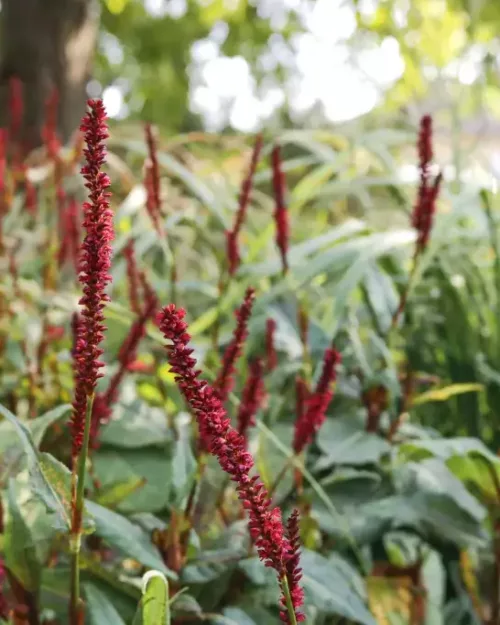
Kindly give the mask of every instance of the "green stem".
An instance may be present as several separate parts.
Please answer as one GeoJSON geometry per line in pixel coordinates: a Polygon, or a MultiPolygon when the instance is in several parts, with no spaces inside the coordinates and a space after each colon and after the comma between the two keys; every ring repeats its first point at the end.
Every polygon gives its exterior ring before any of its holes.
{"type": "Polygon", "coordinates": [[[407,283],[402,293],[398,307],[393,316],[387,337],[387,341],[389,344],[391,335],[397,326],[400,317],[406,307],[409,295],[412,289],[417,272],[420,256],[420,251],[418,247],[416,247],[413,259],[412,266],[407,283]]]}
{"type": "Polygon", "coordinates": [[[285,574],[281,579],[281,583],[284,596],[288,613],[289,619],[289,625],[297,625],[297,620],[295,610],[292,599],[288,582],[288,578],[285,574]]]}
{"type": "Polygon", "coordinates": [[[172,248],[169,244],[166,234],[164,233],[159,233],[159,237],[160,245],[166,263],[170,270],[171,286],[171,302],[175,304],[177,299],[177,273],[175,261],[175,256],[172,248]]]}
{"type": "Polygon", "coordinates": [[[295,454],[287,459],[287,460],[270,487],[269,491],[269,495],[271,498],[274,494],[279,484],[287,472],[290,467],[294,465],[295,454]]]}
{"type": "Polygon", "coordinates": [[[223,303],[223,299],[227,292],[229,287],[230,281],[230,277],[228,273],[227,277],[223,274],[220,279],[219,284],[219,294],[217,302],[216,317],[212,332],[212,345],[213,349],[217,352],[218,348],[219,338],[219,334],[222,317],[223,303]]]}
{"type": "Polygon", "coordinates": [[[94,397],[94,394],[87,397],[84,431],[84,435],[82,447],[73,468],[72,509],[73,510],[70,540],[71,564],[71,580],[70,609],[69,607],[71,625],[79,625],[82,621],[82,617],[83,603],[80,596],[80,558],[84,494],[86,471],[94,397]]]}

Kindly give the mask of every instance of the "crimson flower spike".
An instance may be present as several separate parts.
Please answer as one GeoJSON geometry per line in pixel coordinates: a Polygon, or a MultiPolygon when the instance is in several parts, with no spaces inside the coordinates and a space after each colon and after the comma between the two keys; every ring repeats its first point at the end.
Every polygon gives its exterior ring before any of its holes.
{"type": "Polygon", "coordinates": [[[262,148],[263,142],[262,136],[260,133],[256,139],[253,150],[249,169],[248,173],[242,184],[239,197],[238,208],[234,224],[232,230],[226,232],[226,251],[228,263],[228,271],[230,276],[234,275],[240,264],[240,256],[238,246],[238,236],[244,222],[251,197],[254,176],[262,148]]]}
{"type": "Polygon", "coordinates": [[[442,176],[440,172],[432,183],[431,176],[431,166],[433,157],[432,136],[432,119],[430,115],[426,115],[421,118],[418,144],[420,181],[417,199],[412,216],[412,224],[417,232],[417,253],[422,252],[427,246],[432,228],[436,202],[439,192],[442,176]]]}
{"type": "Polygon", "coordinates": [[[134,243],[132,239],[130,239],[123,252],[126,262],[126,270],[128,281],[129,300],[132,311],[136,314],[140,314],[139,291],[139,274],[135,252],[134,243]]]}
{"type": "Polygon", "coordinates": [[[286,187],[285,178],[282,167],[280,147],[276,145],[273,149],[271,157],[272,163],[272,178],[275,200],[275,211],[274,216],[276,227],[276,242],[281,254],[283,274],[286,274],[288,270],[288,261],[287,257],[289,242],[289,220],[288,211],[285,202],[286,187]]]}
{"type": "MultiPolygon", "coordinates": [[[[300,581],[302,577],[302,571],[300,567],[300,546],[299,511],[295,508],[287,522],[286,529],[286,533],[289,543],[289,549],[287,562],[286,566],[287,570],[287,579],[290,593],[293,605],[303,605],[304,601],[304,591],[300,585],[300,581]]],[[[285,623],[289,622],[286,603],[282,604],[282,609],[280,616],[285,623]]]]}
{"type": "Polygon", "coordinates": [[[106,123],[106,113],[101,100],[89,100],[87,113],[82,121],[81,128],[85,135],[84,155],[87,163],[80,169],[89,193],[89,200],[83,204],[85,237],[81,249],[79,280],[83,289],[83,296],[80,301],[82,308],[82,317],[78,334],[78,347],[75,351],[76,376],[72,423],[72,452],[75,459],[82,448],[87,404],[93,397],[103,364],[99,359],[103,352],[100,345],[103,340],[105,328],[103,310],[110,297],[104,292],[111,279],[110,271],[111,263],[111,242],[114,237],[112,218],[112,213],[109,207],[109,194],[110,178],[100,170],[105,161],[106,148],[104,142],[109,135],[106,123]]]}
{"type": "Polygon", "coordinates": [[[276,571],[282,594],[281,605],[287,605],[294,615],[282,614],[282,621],[289,624],[291,615],[297,621],[304,621],[304,616],[299,610],[304,602],[298,584],[298,578],[289,577],[298,571],[298,561],[294,561],[292,574],[288,564],[298,553],[295,543],[287,537],[279,508],[273,508],[269,494],[258,475],[250,476],[255,461],[246,448],[245,440],[231,425],[217,391],[199,378],[200,371],[196,369],[196,361],[193,357],[187,325],[184,321],[185,311],[172,304],[164,308],[159,315],[159,326],[166,339],[172,342],[167,347],[168,359],[180,390],[197,420],[202,440],[207,442],[208,451],[216,457],[221,467],[236,485],[238,495],[249,516],[249,530],[261,560],[276,571]]]}
{"type": "Polygon", "coordinates": [[[158,298],[156,293],[153,288],[150,284],[144,272],[145,271],[140,271],[138,276],[140,284],[141,285],[145,302],[145,306],[149,308],[153,311],[151,317],[153,322],[157,324],[156,314],[153,314],[155,310],[156,310],[160,307],[158,298]]]}
{"type": "Polygon", "coordinates": [[[247,439],[247,432],[250,427],[255,425],[255,416],[262,404],[265,395],[265,391],[263,379],[263,362],[259,359],[257,359],[250,364],[250,370],[248,378],[244,387],[237,417],[237,427],[238,433],[247,439]]]}
{"type": "Polygon", "coordinates": [[[273,318],[266,319],[266,329],[265,342],[267,362],[267,370],[270,371],[274,370],[278,364],[276,348],[275,347],[275,340],[276,322],[273,318]]]}
{"type": "Polygon", "coordinates": [[[306,403],[309,396],[309,389],[307,384],[305,380],[301,377],[297,377],[295,381],[296,412],[296,420],[299,421],[301,420],[303,416],[306,403]]]}
{"type": "Polygon", "coordinates": [[[318,432],[326,417],[325,414],[333,396],[333,392],[330,388],[336,379],[336,367],[340,364],[341,356],[336,350],[330,348],[325,351],[323,365],[322,373],[314,391],[305,402],[305,408],[302,413],[296,421],[294,433],[293,447],[295,454],[299,455],[311,441],[314,435],[318,432]]]}
{"type": "Polygon", "coordinates": [[[215,389],[223,403],[225,402],[234,385],[234,378],[235,364],[242,351],[244,342],[249,334],[247,329],[255,296],[255,292],[253,288],[248,288],[246,292],[244,300],[240,308],[236,310],[235,315],[237,322],[231,341],[224,352],[222,366],[214,385],[215,389]]]}
{"type": "Polygon", "coordinates": [[[160,176],[156,142],[151,124],[147,123],[145,127],[146,142],[148,149],[148,160],[146,164],[145,184],[147,196],[146,207],[155,228],[159,236],[164,236],[163,228],[161,220],[161,206],[160,183],[160,176]]]}

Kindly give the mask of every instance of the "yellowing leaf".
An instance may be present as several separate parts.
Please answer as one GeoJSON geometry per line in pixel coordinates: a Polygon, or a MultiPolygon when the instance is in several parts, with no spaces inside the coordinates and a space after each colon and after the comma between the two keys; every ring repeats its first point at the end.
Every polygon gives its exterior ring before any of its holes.
{"type": "Polygon", "coordinates": [[[481,392],[484,388],[483,384],[471,383],[465,383],[463,384],[453,384],[440,389],[433,389],[420,395],[413,400],[413,405],[418,405],[434,401],[445,401],[454,396],[460,394],[472,392],[481,392]]]}
{"type": "Polygon", "coordinates": [[[158,370],[159,377],[168,385],[175,385],[175,376],[170,369],[170,365],[168,363],[164,363],[158,370]]]}

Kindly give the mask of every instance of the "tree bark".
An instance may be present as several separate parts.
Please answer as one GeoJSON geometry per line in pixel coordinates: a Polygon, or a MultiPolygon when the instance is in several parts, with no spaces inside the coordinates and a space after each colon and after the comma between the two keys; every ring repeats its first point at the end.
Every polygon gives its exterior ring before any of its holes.
{"type": "Polygon", "coordinates": [[[12,78],[18,78],[23,86],[23,122],[18,140],[29,150],[41,144],[41,132],[45,117],[46,102],[56,92],[58,97],[58,131],[61,139],[66,142],[77,128],[85,109],[86,86],[90,76],[98,26],[98,10],[94,0],[2,0],[0,33],[0,124],[7,127],[9,119],[9,84],[12,78]]]}

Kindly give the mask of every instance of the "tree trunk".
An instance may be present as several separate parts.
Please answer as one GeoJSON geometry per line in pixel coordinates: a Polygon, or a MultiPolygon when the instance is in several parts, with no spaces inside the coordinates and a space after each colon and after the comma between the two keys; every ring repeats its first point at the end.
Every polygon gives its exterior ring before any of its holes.
{"type": "Polygon", "coordinates": [[[12,78],[18,78],[22,84],[24,109],[22,126],[18,137],[12,137],[15,141],[19,140],[27,149],[38,147],[41,143],[41,132],[45,118],[46,103],[55,92],[58,97],[58,131],[61,139],[66,142],[77,128],[85,109],[86,87],[90,74],[98,27],[98,11],[94,0],[2,0],[1,20],[0,93],[0,124],[7,127],[9,118],[9,84],[12,78]]]}

